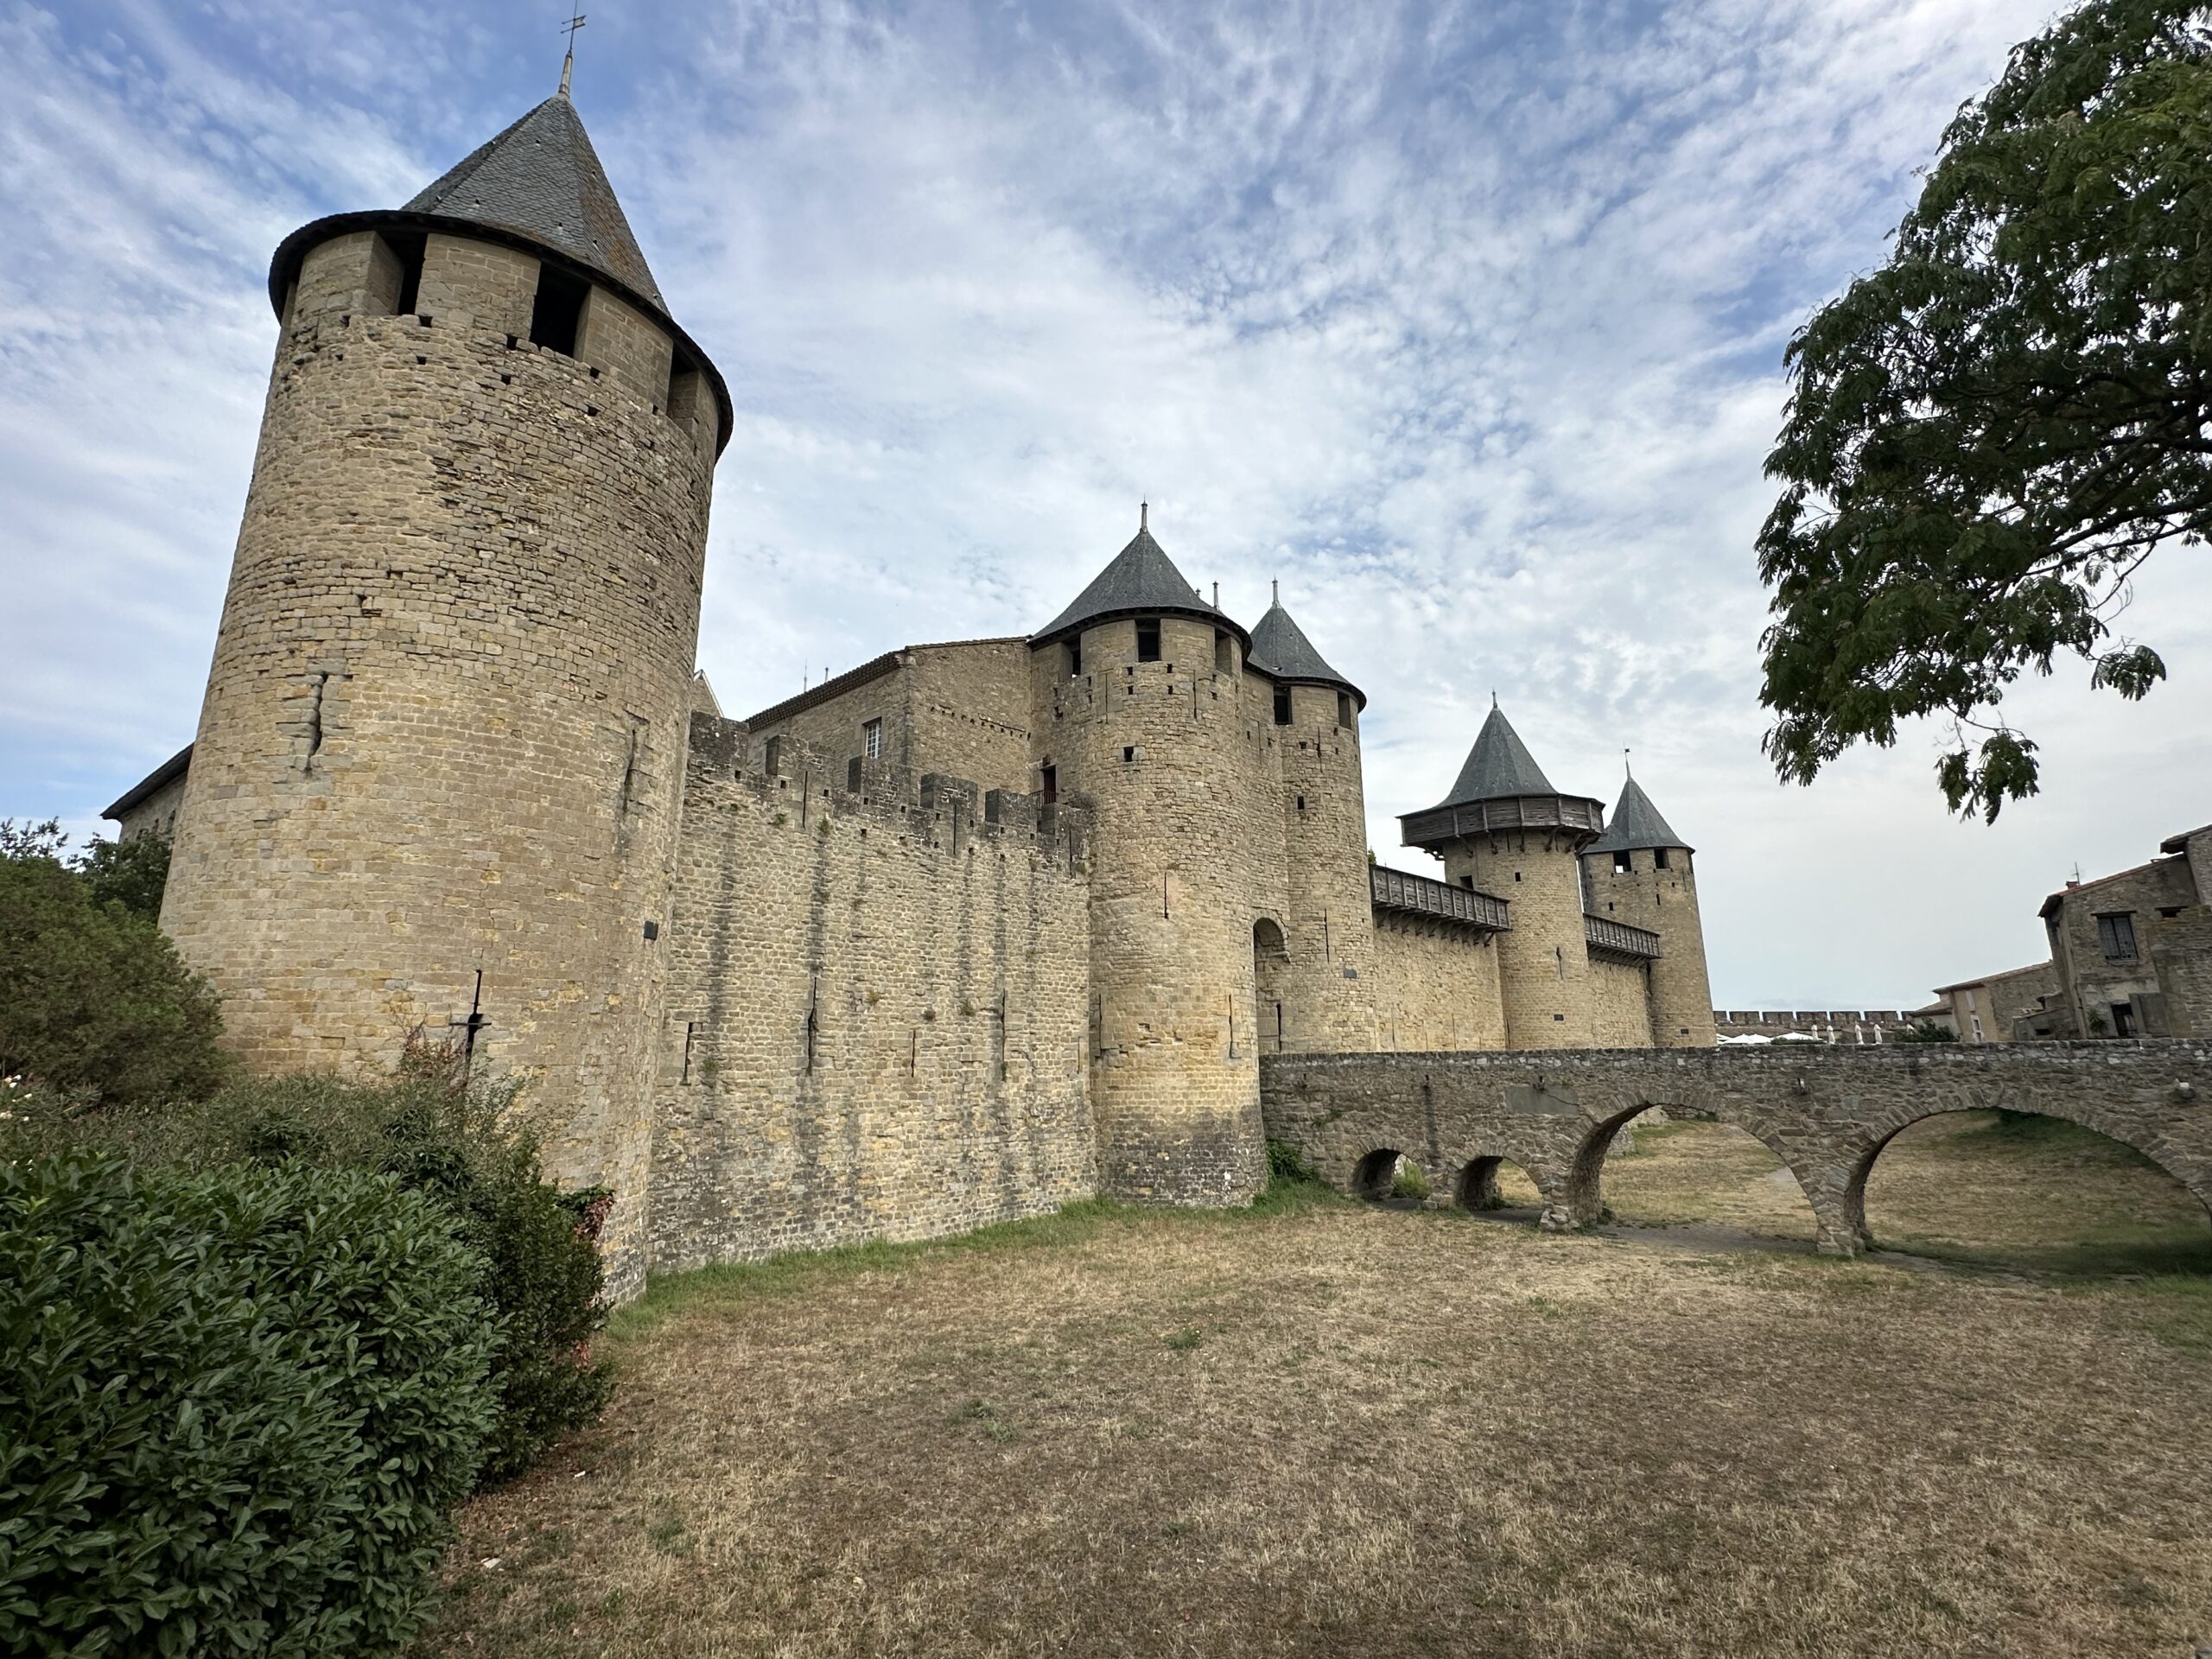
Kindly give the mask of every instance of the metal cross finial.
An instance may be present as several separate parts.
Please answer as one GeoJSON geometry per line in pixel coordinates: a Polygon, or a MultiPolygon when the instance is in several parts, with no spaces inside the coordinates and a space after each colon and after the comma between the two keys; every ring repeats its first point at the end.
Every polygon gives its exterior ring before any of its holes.
{"type": "Polygon", "coordinates": [[[1632,767],[1630,761],[1630,751],[1628,747],[1624,747],[1623,750],[1624,773],[1627,777],[1632,779],[1632,767]]]}
{"type": "Polygon", "coordinates": [[[574,58],[574,34],[587,23],[587,17],[572,0],[572,17],[563,26],[562,30],[568,37],[569,42],[561,77],[559,91],[563,96],[569,92],[574,58]]]}
{"type": "Polygon", "coordinates": [[[1493,688],[1492,696],[1493,705],[1493,711],[1497,710],[1499,706],[1497,694],[1493,688]]]}
{"type": "Polygon", "coordinates": [[[1141,531],[1148,527],[1148,501],[1141,500],[1140,510],[1140,526],[1141,531]]]}
{"type": "Polygon", "coordinates": [[[1271,599],[1274,604],[1279,605],[1280,601],[1279,585],[1279,579],[1271,579],[1271,599]]]}

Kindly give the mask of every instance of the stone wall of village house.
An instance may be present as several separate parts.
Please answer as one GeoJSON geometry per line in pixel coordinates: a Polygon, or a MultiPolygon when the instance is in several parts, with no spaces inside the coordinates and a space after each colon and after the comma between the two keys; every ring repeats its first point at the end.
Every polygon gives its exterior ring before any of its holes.
{"type": "Polygon", "coordinates": [[[2162,859],[2142,868],[2068,889],[2049,929],[2054,963],[2065,987],[2065,999],[2080,1033],[2091,1037],[2120,1034],[2114,1005],[2128,1006],[2139,1035],[2168,1035],[2171,1032],[2171,1000],[2164,996],[2156,964],[2158,956],[2171,955],[2173,924],[2186,921],[2197,899],[2188,859],[2178,855],[2162,859]],[[2133,954],[2114,960],[2105,957],[2097,918],[2126,914],[2133,937],[2133,954]]]}
{"type": "Polygon", "coordinates": [[[1437,1052],[1503,1048],[1506,1035],[1498,980],[1498,955],[1493,939],[1461,928],[1378,912],[1374,919],[1376,1046],[1389,1052],[1437,1052]]]}
{"type": "Polygon", "coordinates": [[[861,796],[845,793],[843,768],[795,743],[783,776],[765,776],[749,764],[744,726],[696,715],[668,940],[670,975],[655,1110],[651,1229],[657,1271],[868,1240],[927,1237],[1049,1211],[1098,1190],[1087,1091],[1088,882],[1080,814],[944,779],[868,766],[861,796]]]}

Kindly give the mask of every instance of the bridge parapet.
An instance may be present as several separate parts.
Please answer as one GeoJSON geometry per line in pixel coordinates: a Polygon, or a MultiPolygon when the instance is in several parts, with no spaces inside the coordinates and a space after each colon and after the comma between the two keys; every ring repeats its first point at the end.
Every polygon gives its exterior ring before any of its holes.
{"type": "Polygon", "coordinates": [[[1884,1144],[1908,1125],[1947,1111],[2001,1109],[2060,1116],[2138,1148],[2173,1174],[2212,1211],[2212,1042],[2149,1039],[2031,1045],[1758,1047],[1695,1050],[1527,1051],[1263,1056],[1260,1069],[1267,1134],[1296,1147],[1332,1185],[1355,1192],[1362,1161],[1392,1149],[1421,1164],[1440,1204],[1482,1182],[1501,1156],[1523,1166],[1544,1195],[1543,1226],[1557,1231],[1588,1226],[1600,1216],[1603,1160],[1619,1127],[1654,1106],[1683,1117],[1731,1122],[1758,1136],[1791,1171],[1813,1205],[1825,1252],[1851,1255],[1871,1246],[1863,1209],[1866,1176],[1884,1144]]]}

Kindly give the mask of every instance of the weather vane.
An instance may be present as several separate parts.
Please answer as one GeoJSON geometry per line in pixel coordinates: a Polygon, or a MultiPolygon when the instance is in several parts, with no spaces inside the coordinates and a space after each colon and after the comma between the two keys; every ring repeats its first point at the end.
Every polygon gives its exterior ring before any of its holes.
{"type": "Polygon", "coordinates": [[[562,73],[559,90],[563,96],[569,92],[574,59],[574,38],[575,32],[584,26],[588,20],[573,3],[571,18],[562,26],[561,31],[568,36],[568,48],[562,73]]]}

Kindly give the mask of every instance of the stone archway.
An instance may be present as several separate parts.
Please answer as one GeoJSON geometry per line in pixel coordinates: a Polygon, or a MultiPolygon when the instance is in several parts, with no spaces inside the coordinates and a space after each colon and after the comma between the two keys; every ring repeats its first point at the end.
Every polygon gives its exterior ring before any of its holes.
{"type": "Polygon", "coordinates": [[[1824,1249],[1830,1228],[1817,1194],[1818,1173],[1809,1166],[1802,1166],[1787,1141],[1770,1126],[1707,1104],[1693,1105],[1681,1101],[1646,1100],[1599,1121],[1580,1141],[1570,1168],[1564,1205],[1571,1227],[1595,1225],[1605,1214],[1602,1173],[1621,1130],[1646,1112],[1663,1109],[1688,1121],[1725,1125],[1751,1136],[1768,1149],[1806,1201],[1824,1249]]]}
{"type": "Polygon", "coordinates": [[[1474,1156],[1461,1166],[1453,1197],[1459,1208],[1471,1214],[1514,1216],[1521,1212],[1531,1223],[1541,1217],[1545,1201],[1535,1175],[1515,1159],[1503,1154],[1474,1156]],[[1509,1168],[1535,1192],[1532,1202],[1523,1195],[1510,1195],[1501,1189],[1509,1168]]]}
{"type": "Polygon", "coordinates": [[[1837,1232],[1843,1254],[1855,1254],[1878,1247],[1866,1217],[1867,1184],[1883,1152],[1905,1130],[1936,1118],[1974,1111],[2000,1109],[2069,1122],[2141,1154],[2196,1199],[2212,1222],[2212,1192],[2193,1179],[2188,1161],[2175,1158],[2160,1136],[2138,1136],[2105,1114],[2063,1100],[1991,1103],[1968,1099],[1949,1099],[1924,1109],[1899,1111],[1851,1155],[1838,1181],[1837,1232]]]}
{"type": "Polygon", "coordinates": [[[1253,925],[1254,970],[1259,1052],[1263,1055],[1281,1053],[1295,1041],[1287,1008],[1289,954],[1283,928],[1273,918],[1261,916],[1253,925]]]}

